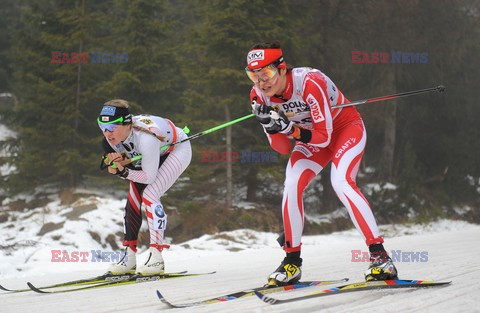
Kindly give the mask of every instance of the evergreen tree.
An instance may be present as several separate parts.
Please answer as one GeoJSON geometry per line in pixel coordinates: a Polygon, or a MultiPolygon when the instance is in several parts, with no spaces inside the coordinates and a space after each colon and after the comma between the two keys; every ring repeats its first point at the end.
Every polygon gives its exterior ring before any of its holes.
{"type": "Polygon", "coordinates": [[[148,113],[168,117],[171,112],[181,112],[182,107],[176,99],[178,95],[181,78],[176,61],[176,56],[179,52],[173,44],[175,36],[175,22],[171,18],[171,9],[168,5],[168,1],[162,0],[150,1],[146,0],[125,1],[117,1],[116,14],[110,21],[110,26],[114,33],[114,40],[116,49],[128,53],[128,63],[120,70],[115,72],[112,78],[104,82],[99,91],[106,99],[117,98],[122,98],[133,103],[134,113],[148,113]]]}
{"type": "MultiPolygon", "coordinates": [[[[246,55],[250,47],[255,43],[275,40],[281,40],[287,48],[291,42],[295,42],[298,35],[288,27],[291,7],[288,1],[279,1],[275,2],[235,0],[227,2],[221,1],[202,1],[194,8],[198,23],[190,24],[191,29],[182,49],[183,53],[181,61],[183,72],[190,83],[183,97],[188,108],[188,115],[193,121],[192,128],[200,130],[206,129],[225,122],[228,116],[232,119],[251,113],[248,96],[252,85],[244,71],[246,64],[246,55]]],[[[218,197],[226,196],[227,187],[226,172],[229,164],[220,162],[208,163],[202,162],[202,155],[210,151],[218,154],[228,151],[226,131],[217,131],[194,142],[194,157],[190,172],[194,172],[193,183],[199,185],[197,192],[201,194],[214,194],[218,197]]],[[[232,126],[232,144],[231,151],[239,153],[243,150],[272,152],[261,128],[255,120],[251,119],[232,126]]],[[[247,163],[238,162],[233,164],[234,185],[237,191],[242,187],[247,186],[247,193],[251,199],[255,199],[255,193],[260,186],[258,173],[265,169],[270,172],[284,168],[284,163],[272,164],[253,163],[251,159],[243,158],[247,163]]],[[[282,190],[271,190],[278,202],[282,190]]],[[[212,154],[207,157],[216,160],[212,154]]]]}
{"type": "Polygon", "coordinates": [[[19,5],[18,1],[12,0],[5,0],[0,7],[0,16],[2,17],[0,20],[0,94],[11,91],[11,85],[12,75],[10,47],[13,45],[13,38],[12,34],[17,25],[17,22],[19,14],[19,5]]]}
{"type": "Polygon", "coordinates": [[[94,133],[98,133],[97,127],[84,127],[85,124],[93,126],[92,116],[96,116],[99,107],[91,104],[99,102],[94,88],[109,69],[107,64],[83,64],[82,55],[101,41],[102,28],[108,3],[96,4],[81,0],[67,3],[60,1],[28,1],[23,9],[20,30],[16,33],[15,60],[15,90],[19,97],[19,105],[16,109],[16,129],[19,134],[18,158],[15,163],[17,171],[10,181],[10,187],[19,190],[30,190],[39,184],[52,183],[67,187],[74,187],[79,183],[82,175],[92,171],[90,165],[96,157],[94,133]],[[57,57],[53,51],[60,51],[57,57]]]}

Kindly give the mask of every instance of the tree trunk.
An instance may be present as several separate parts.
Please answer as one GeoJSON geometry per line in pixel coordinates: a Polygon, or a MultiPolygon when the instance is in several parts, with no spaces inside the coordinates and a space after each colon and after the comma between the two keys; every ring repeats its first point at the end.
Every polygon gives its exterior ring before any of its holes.
{"type": "MultiPolygon", "coordinates": [[[[228,209],[232,207],[232,196],[233,192],[232,173],[232,162],[231,158],[232,154],[232,136],[231,127],[226,127],[226,152],[228,157],[228,161],[226,163],[226,188],[227,186],[226,194],[226,208],[228,209]]],[[[227,121],[230,121],[230,111],[227,104],[225,106],[225,116],[227,121]]]]}
{"type": "Polygon", "coordinates": [[[255,202],[257,201],[257,197],[256,192],[258,184],[257,172],[257,168],[255,166],[251,166],[249,169],[246,179],[246,183],[247,191],[246,200],[250,202],[255,202]]]}
{"type": "MultiPolygon", "coordinates": [[[[396,119],[397,105],[396,100],[391,100],[384,105],[384,121],[385,122],[382,153],[380,168],[381,172],[381,177],[390,181],[393,179],[394,156],[396,140],[396,119]]],[[[395,73],[392,69],[386,72],[385,79],[385,89],[391,94],[396,93],[395,86],[395,73]]]]}
{"type": "MultiPolygon", "coordinates": [[[[74,128],[77,132],[79,125],[80,103],[81,86],[81,82],[82,62],[78,62],[77,72],[76,93],[75,105],[74,122],[74,128]]],[[[70,188],[75,188],[77,181],[77,174],[74,170],[71,175],[70,184],[70,188]]],[[[79,50],[78,52],[80,56],[83,51],[83,41],[81,38],[79,45],[79,50]]],[[[72,145],[75,150],[78,144],[75,136],[73,136],[72,141],[72,145]]],[[[85,0],[82,0],[81,3],[82,15],[86,14],[85,13],[85,0]]]]}

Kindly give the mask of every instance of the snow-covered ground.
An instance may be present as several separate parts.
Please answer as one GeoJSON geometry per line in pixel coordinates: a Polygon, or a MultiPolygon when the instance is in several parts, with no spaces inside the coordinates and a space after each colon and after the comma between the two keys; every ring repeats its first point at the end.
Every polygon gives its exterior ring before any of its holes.
{"type": "MultiPolygon", "coordinates": [[[[16,136],[15,132],[14,132],[1,123],[0,126],[0,141],[5,140],[10,137],[14,137],[16,136]]],[[[2,176],[10,174],[15,168],[11,166],[5,164],[0,166],[0,176],[2,176]]],[[[0,157],[4,157],[8,156],[8,153],[3,150],[1,151],[0,152],[0,157]]]]}
{"type": "MultiPolygon", "coordinates": [[[[441,221],[426,225],[387,225],[381,227],[386,237],[385,248],[397,256],[396,264],[402,279],[447,280],[454,282],[451,286],[436,289],[412,290],[369,291],[326,297],[273,306],[264,303],[253,297],[228,302],[177,310],[191,312],[365,312],[377,311],[398,312],[480,312],[480,285],[475,281],[480,272],[480,226],[456,221],[441,221]]],[[[178,303],[195,301],[263,285],[268,274],[277,267],[284,255],[276,242],[276,234],[255,232],[250,230],[238,230],[233,232],[208,235],[180,244],[173,245],[164,255],[167,271],[216,272],[215,274],[60,294],[41,295],[30,292],[12,294],[0,290],[0,312],[157,312],[170,309],[157,299],[155,291],[160,290],[170,301],[178,303]]],[[[103,273],[108,262],[92,262],[91,250],[114,252],[107,244],[107,235],[121,230],[120,220],[123,202],[92,197],[71,207],[63,207],[54,201],[45,207],[9,215],[9,220],[0,224],[3,239],[0,243],[0,283],[8,288],[25,288],[27,281],[40,285],[93,276],[103,273]],[[73,252],[90,252],[85,262],[52,262],[52,250],[67,251],[71,257],[73,252]],[[45,222],[56,229],[43,234],[38,233],[45,222]],[[90,209],[93,202],[97,209],[90,209]]],[[[369,264],[362,261],[362,253],[368,251],[355,229],[328,235],[305,236],[303,246],[303,280],[334,279],[349,277],[351,281],[363,280],[363,273],[369,264]]],[[[326,287],[314,287],[309,289],[273,294],[280,298],[311,292],[326,287]]],[[[148,256],[143,252],[137,258],[141,262],[148,256]]],[[[61,254],[56,254],[57,261],[63,258],[61,254]]]]}

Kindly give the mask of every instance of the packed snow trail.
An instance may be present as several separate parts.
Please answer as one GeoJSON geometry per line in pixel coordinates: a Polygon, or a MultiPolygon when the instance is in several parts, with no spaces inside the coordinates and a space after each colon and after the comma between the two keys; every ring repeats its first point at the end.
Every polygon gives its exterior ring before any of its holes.
{"type": "MultiPolygon", "coordinates": [[[[429,254],[425,262],[408,262],[406,258],[395,263],[402,279],[453,280],[452,285],[447,287],[417,290],[368,291],[307,300],[273,306],[264,303],[254,296],[227,302],[184,309],[170,309],[158,300],[156,293],[157,288],[170,302],[179,303],[196,301],[227,293],[260,286],[265,283],[266,277],[279,263],[283,257],[282,251],[274,245],[275,235],[248,231],[237,231],[233,235],[243,242],[242,233],[253,238],[251,248],[236,252],[228,251],[232,243],[227,240],[215,241],[213,236],[206,236],[189,242],[190,246],[204,249],[186,249],[178,246],[165,254],[167,271],[207,272],[217,270],[216,274],[92,290],[80,291],[63,294],[37,294],[30,292],[12,294],[0,292],[1,312],[155,312],[171,310],[189,312],[289,312],[335,312],[370,312],[384,309],[389,312],[480,312],[480,284],[476,281],[480,274],[480,244],[480,226],[457,222],[443,222],[427,227],[399,228],[399,234],[386,239],[385,247],[388,251],[401,250],[405,254],[423,252],[429,254]]],[[[353,230],[329,235],[305,236],[302,255],[304,260],[302,280],[335,279],[349,277],[351,282],[362,280],[368,262],[352,262],[352,250],[367,251],[360,237],[353,230]]],[[[10,288],[24,288],[27,281],[40,285],[87,277],[101,273],[107,264],[99,262],[97,272],[74,270],[79,264],[71,264],[72,272],[38,276],[32,271],[25,277],[0,279],[0,284],[10,288]]],[[[287,298],[293,294],[311,293],[314,288],[326,289],[325,285],[301,290],[275,294],[275,298],[287,298]]],[[[51,263],[52,274],[56,264],[51,263]]]]}

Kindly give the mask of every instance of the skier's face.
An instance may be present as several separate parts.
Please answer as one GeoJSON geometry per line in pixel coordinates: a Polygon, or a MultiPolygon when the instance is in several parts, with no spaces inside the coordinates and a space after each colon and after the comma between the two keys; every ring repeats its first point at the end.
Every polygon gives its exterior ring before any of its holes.
{"type": "Polygon", "coordinates": [[[108,129],[103,130],[103,134],[108,142],[112,145],[116,145],[120,143],[126,139],[130,133],[131,129],[131,124],[126,124],[128,125],[115,125],[115,127],[112,127],[108,129]]]}
{"type": "Polygon", "coordinates": [[[279,69],[275,67],[271,68],[267,68],[267,67],[258,72],[255,72],[256,76],[254,81],[256,86],[260,89],[263,94],[268,97],[271,97],[277,94],[281,94],[285,86],[285,69],[279,69]]]}

